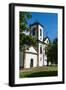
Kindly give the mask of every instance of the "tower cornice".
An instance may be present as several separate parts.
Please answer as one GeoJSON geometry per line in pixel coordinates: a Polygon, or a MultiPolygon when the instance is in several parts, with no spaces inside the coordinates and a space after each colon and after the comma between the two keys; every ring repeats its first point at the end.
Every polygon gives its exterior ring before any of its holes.
{"type": "Polygon", "coordinates": [[[35,25],[39,25],[43,27],[44,29],[44,27],[41,23],[37,22],[32,23],[34,24],[30,24],[30,27],[35,25]]]}

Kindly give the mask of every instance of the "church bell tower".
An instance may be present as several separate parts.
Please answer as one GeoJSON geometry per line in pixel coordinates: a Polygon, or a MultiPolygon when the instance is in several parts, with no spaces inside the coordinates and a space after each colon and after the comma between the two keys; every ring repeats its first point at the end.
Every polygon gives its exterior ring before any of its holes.
{"type": "Polygon", "coordinates": [[[37,66],[43,66],[43,27],[40,23],[36,22],[37,23],[34,23],[30,25],[31,29],[30,35],[36,38],[37,42],[37,55],[38,53],[37,58],[37,66]]]}

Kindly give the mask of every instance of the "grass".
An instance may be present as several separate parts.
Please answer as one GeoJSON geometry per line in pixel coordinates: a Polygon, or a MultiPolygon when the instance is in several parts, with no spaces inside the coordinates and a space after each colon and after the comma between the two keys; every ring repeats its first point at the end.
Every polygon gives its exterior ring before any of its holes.
{"type": "Polygon", "coordinates": [[[20,70],[20,71],[19,77],[21,78],[34,77],[42,77],[53,76],[57,76],[58,74],[58,70],[57,66],[43,66],[45,67],[40,67],[28,69],[24,69],[20,70]]]}

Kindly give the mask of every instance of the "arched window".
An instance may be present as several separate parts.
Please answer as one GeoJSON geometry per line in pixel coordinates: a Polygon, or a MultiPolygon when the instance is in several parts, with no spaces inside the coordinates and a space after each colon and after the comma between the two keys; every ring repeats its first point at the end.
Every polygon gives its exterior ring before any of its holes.
{"type": "Polygon", "coordinates": [[[40,28],[40,36],[42,36],[42,30],[40,28]]]}
{"type": "Polygon", "coordinates": [[[40,54],[42,54],[42,44],[40,47],[40,54]]]}
{"type": "Polygon", "coordinates": [[[34,37],[35,34],[35,28],[33,28],[32,33],[34,37]]]}

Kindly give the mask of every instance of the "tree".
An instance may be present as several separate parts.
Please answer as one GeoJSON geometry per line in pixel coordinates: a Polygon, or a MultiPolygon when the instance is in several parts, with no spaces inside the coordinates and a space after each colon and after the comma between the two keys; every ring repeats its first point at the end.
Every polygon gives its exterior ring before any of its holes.
{"type": "Polygon", "coordinates": [[[23,33],[25,29],[26,30],[30,30],[30,27],[28,25],[28,20],[31,19],[32,16],[30,12],[20,12],[19,16],[20,14],[19,18],[20,16],[19,20],[20,32],[20,51],[22,47],[23,49],[24,45],[35,45],[36,43],[36,39],[34,38],[30,35],[28,36],[23,33]]]}
{"type": "Polygon", "coordinates": [[[53,53],[55,64],[59,63],[58,62],[58,42],[57,37],[53,42],[53,53]]]}
{"type": "Polygon", "coordinates": [[[28,24],[28,20],[31,19],[32,16],[30,12],[20,12],[19,16],[19,20],[20,32],[22,32],[27,29],[29,29],[28,24]]]}
{"type": "Polygon", "coordinates": [[[57,39],[58,38],[54,39],[54,41],[47,46],[46,51],[48,62],[50,61],[52,64],[57,64],[58,62],[58,58],[57,53],[58,55],[57,44],[57,39]]]}

